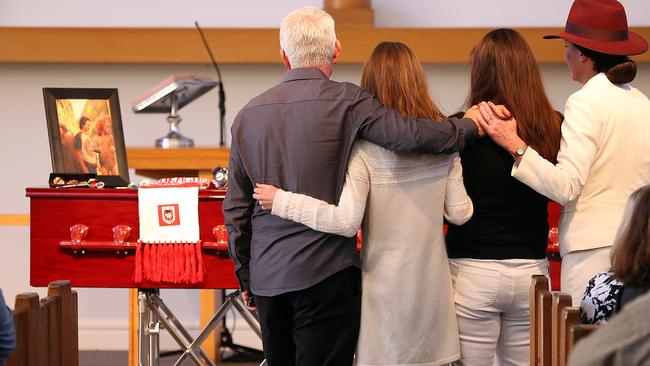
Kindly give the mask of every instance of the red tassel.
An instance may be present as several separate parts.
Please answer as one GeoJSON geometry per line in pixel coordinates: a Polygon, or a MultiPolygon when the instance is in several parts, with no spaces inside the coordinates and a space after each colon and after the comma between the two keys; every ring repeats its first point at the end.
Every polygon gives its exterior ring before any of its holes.
{"type": "Polygon", "coordinates": [[[202,247],[201,242],[199,242],[195,244],[195,245],[197,260],[197,270],[198,268],[197,277],[197,282],[194,283],[199,283],[203,281],[204,274],[204,270],[202,254],[202,247]]]}
{"type": "Polygon", "coordinates": [[[136,247],[135,260],[135,266],[134,281],[137,285],[138,284],[142,283],[142,243],[138,242],[136,247]]]}
{"type": "Polygon", "coordinates": [[[173,253],[172,282],[175,283],[181,283],[181,279],[179,273],[181,260],[183,259],[182,255],[179,248],[183,245],[181,244],[175,244],[173,247],[173,253]]]}
{"type": "Polygon", "coordinates": [[[180,243],[178,246],[178,267],[177,278],[180,283],[185,283],[186,264],[185,245],[184,243],[180,243]]]}
{"type": "Polygon", "coordinates": [[[189,268],[186,280],[187,280],[188,283],[193,283],[194,281],[195,274],[196,270],[196,261],[193,244],[189,243],[187,243],[187,251],[189,259],[190,259],[189,264],[189,268]]]}
{"type": "Polygon", "coordinates": [[[156,275],[157,273],[158,282],[162,282],[163,280],[165,264],[166,264],[166,244],[162,243],[161,243],[156,246],[158,246],[157,263],[157,270],[156,275]]]}
{"type": "Polygon", "coordinates": [[[180,283],[179,280],[178,272],[180,264],[179,263],[181,257],[179,255],[179,245],[181,244],[174,244],[172,248],[172,263],[170,275],[172,283],[180,283]]]}
{"type": "Polygon", "coordinates": [[[161,277],[160,279],[159,265],[160,259],[159,254],[160,244],[156,243],[153,243],[151,247],[151,251],[152,271],[152,278],[153,282],[160,282],[161,277]]]}
{"type": "Polygon", "coordinates": [[[149,255],[148,258],[148,266],[147,271],[146,273],[149,281],[155,281],[155,260],[154,256],[155,244],[147,243],[149,255]]]}
{"type": "Polygon", "coordinates": [[[204,280],[205,270],[201,242],[195,243],[149,243],[139,242],[136,248],[135,263],[134,280],[137,284],[147,281],[155,283],[194,284],[200,283],[204,280]]]}
{"type": "Polygon", "coordinates": [[[177,247],[177,262],[178,266],[177,271],[177,276],[176,276],[179,283],[185,283],[186,279],[185,277],[186,271],[186,266],[185,243],[180,243],[177,247]]]}
{"type": "Polygon", "coordinates": [[[167,274],[168,281],[171,283],[176,283],[175,278],[175,248],[177,244],[173,243],[175,244],[169,244],[168,253],[167,251],[168,257],[168,265],[166,269],[165,270],[167,274]]]}
{"type": "Polygon", "coordinates": [[[190,261],[190,270],[189,283],[195,283],[195,277],[197,262],[196,264],[196,259],[195,257],[193,248],[191,244],[187,244],[189,245],[190,253],[189,252],[190,261]]]}
{"type": "Polygon", "coordinates": [[[171,282],[170,269],[172,261],[171,251],[173,248],[173,244],[169,243],[163,245],[164,249],[163,258],[164,258],[163,265],[161,268],[162,277],[162,281],[165,282],[171,282]]]}
{"type": "Polygon", "coordinates": [[[159,243],[161,244],[158,244],[158,272],[156,273],[160,273],[160,281],[163,282],[167,282],[167,273],[165,273],[165,268],[167,265],[167,248],[168,244],[163,243],[159,243]]]}
{"type": "Polygon", "coordinates": [[[189,281],[191,278],[191,254],[190,245],[189,243],[185,243],[183,244],[184,250],[185,262],[183,278],[183,281],[189,281]]]}
{"type": "Polygon", "coordinates": [[[150,281],[151,279],[151,245],[147,243],[143,243],[144,248],[143,249],[144,253],[143,254],[144,259],[143,268],[143,276],[146,280],[150,281]]]}
{"type": "Polygon", "coordinates": [[[156,256],[155,256],[157,245],[153,243],[149,243],[149,276],[151,281],[155,282],[156,266],[156,256]]]}
{"type": "Polygon", "coordinates": [[[175,266],[175,259],[174,252],[176,244],[172,244],[168,245],[167,255],[168,261],[166,269],[165,267],[165,271],[167,274],[167,280],[171,283],[175,283],[175,276],[174,272],[175,266]]]}
{"type": "Polygon", "coordinates": [[[156,246],[158,247],[157,260],[157,271],[156,273],[158,280],[157,282],[162,282],[163,280],[164,271],[166,259],[165,254],[166,245],[162,243],[160,243],[156,246]]]}

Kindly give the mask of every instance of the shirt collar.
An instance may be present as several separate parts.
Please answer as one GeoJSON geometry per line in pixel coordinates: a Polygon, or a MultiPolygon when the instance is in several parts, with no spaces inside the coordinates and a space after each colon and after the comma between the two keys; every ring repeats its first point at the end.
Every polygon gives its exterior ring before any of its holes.
{"type": "Polygon", "coordinates": [[[584,84],[583,88],[594,86],[610,85],[612,84],[607,77],[605,73],[598,73],[591,78],[584,84]]]}
{"type": "Polygon", "coordinates": [[[285,74],[283,78],[283,82],[298,80],[313,79],[329,79],[319,68],[315,67],[306,67],[304,68],[297,68],[289,70],[285,74]]]}

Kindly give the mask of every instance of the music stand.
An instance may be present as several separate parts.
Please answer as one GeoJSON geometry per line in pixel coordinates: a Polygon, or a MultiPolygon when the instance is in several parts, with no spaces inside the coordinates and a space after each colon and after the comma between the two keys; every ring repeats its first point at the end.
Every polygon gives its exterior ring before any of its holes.
{"type": "Polygon", "coordinates": [[[169,123],[169,131],[166,136],[156,140],[155,146],[164,148],[191,147],[195,146],[193,140],[182,135],[178,126],[182,119],[177,113],[178,110],[216,86],[218,82],[208,78],[189,75],[172,75],[146,93],[146,94],[132,102],[132,108],[135,113],[168,113],[167,120],[169,123]]]}

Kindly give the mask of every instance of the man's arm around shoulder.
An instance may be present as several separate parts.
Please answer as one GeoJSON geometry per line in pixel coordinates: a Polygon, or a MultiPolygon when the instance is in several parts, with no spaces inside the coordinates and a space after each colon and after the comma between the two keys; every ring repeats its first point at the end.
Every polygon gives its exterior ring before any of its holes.
{"type": "Polygon", "coordinates": [[[475,122],[471,119],[450,118],[444,121],[415,120],[404,117],[395,111],[387,108],[365,91],[361,90],[356,102],[352,107],[352,122],[359,125],[359,137],[363,138],[390,150],[401,152],[434,153],[451,153],[463,150],[466,145],[474,142],[479,137],[479,131],[475,122]]]}

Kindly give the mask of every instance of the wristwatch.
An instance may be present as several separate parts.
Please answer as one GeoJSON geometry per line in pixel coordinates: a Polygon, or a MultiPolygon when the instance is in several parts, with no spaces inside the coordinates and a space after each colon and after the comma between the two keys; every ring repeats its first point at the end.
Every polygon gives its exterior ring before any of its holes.
{"type": "Polygon", "coordinates": [[[525,153],[528,147],[527,145],[523,145],[515,150],[514,154],[513,154],[515,158],[518,157],[522,157],[525,153]]]}

